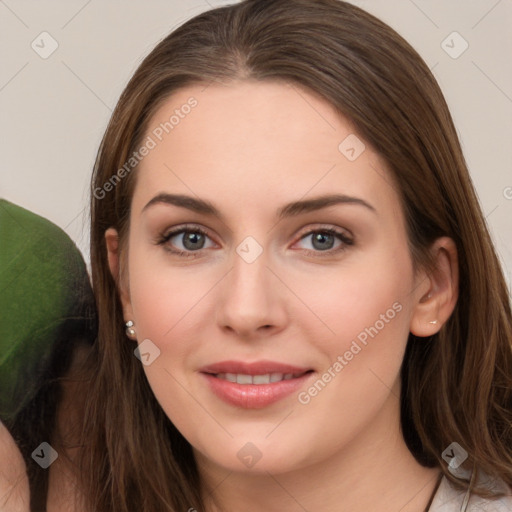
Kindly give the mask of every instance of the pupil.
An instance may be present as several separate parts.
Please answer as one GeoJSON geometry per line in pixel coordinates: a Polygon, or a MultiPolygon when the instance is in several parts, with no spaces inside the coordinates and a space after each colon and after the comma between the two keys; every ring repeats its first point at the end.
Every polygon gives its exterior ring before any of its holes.
{"type": "Polygon", "coordinates": [[[333,242],[333,236],[332,234],[324,233],[317,233],[313,238],[313,246],[318,249],[328,249],[332,248],[333,242]]]}
{"type": "Polygon", "coordinates": [[[189,233],[185,236],[184,240],[184,244],[185,248],[192,250],[195,249],[202,248],[202,245],[204,245],[204,236],[200,233],[189,233]],[[203,241],[203,244],[199,243],[203,241]],[[197,244],[199,245],[194,245],[197,244]]]}

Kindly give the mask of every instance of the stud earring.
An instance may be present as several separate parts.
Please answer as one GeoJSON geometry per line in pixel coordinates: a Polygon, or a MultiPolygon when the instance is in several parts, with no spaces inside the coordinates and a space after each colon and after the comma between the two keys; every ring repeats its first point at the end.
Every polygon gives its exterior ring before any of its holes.
{"type": "Polygon", "coordinates": [[[437,324],[438,322],[437,318],[436,320],[430,321],[428,322],[431,324],[437,324]]]}
{"type": "Polygon", "coordinates": [[[129,320],[125,325],[126,325],[126,333],[127,337],[131,339],[135,339],[136,337],[136,333],[133,321],[129,320]]]}

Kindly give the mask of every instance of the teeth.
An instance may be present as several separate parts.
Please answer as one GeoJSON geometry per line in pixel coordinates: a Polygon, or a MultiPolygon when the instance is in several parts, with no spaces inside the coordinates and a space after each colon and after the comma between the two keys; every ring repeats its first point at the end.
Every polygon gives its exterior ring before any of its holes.
{"type": "Polygon", "coordinates": [[[252,383],[255,384],[269,384],[270,382],[270,374],[267,374],[263,375],[254,375],[252,379],[252,383]]]}
{"type": "Polygon", "coordinates": [[[253,380],[251,375],[239,374],[236,375],[236,380],[237,384],[252,384],[253,380]]]}
{"type": "Polygon", "coordinates": [[[215,376],[220,379],[235,383],[244,385],[249,384],[253,384],[257,385],[262,384],[267,384],[277,382],[284,380],[290,380],[301,375],[301,374],[295,375],[291,373],[286,374],[280,373],[274,373],[259,375],[236,374],[230,373],[220,373],[215,376]]]}

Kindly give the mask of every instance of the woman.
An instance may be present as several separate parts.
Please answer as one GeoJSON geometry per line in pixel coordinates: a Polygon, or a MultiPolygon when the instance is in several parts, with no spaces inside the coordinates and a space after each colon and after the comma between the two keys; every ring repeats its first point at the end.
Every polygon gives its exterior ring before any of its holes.
{"type": "Polygon", "coordinates": [[[387,511],[510,510],[512,477],[511,310],[503,276],[475,195],[446,103],[429,69],[413,49],[389,27],[353,5],[333,0],[251,0],[199,14],[165,38],[144,60],[122,94],[99,149],[92,182],[91,258],[93,283],[99,312],[99,335],[85,421],[81,473],[89,511],[216,510],[372,510],[387,511]]]}
{"type": "Polygon", "coordinates": [[[58,510],[71,499],[74,490],[67,475],[72,475],[77,442],[76,425],[80,425],[83,417],[80,369],[87,357],[96,336],[96,315],[92,290],[85,264],[80,251],[64,231],[46,219],[8,201],[0,199],[0,307],[2,318],[0,325],[0,488],[0,510],[7,512],[32,511],[45,511],[48,503],[52,504],[49,510],[58,510]]]}

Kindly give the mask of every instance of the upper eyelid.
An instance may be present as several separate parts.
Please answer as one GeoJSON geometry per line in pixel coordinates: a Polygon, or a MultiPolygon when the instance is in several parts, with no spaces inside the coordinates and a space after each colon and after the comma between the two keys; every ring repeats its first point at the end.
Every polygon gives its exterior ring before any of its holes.
{"type": "Polygon", "coordinates": [[[199,225],[189,224],[180,225],[167,229],[162,232],[162,236],[168,238],[166,237],[174,236],[183,232],[194,232],[194,231],[207,233],[209,237],[210,229],[206,228],[199,225]]]}
{"type": "Polygon", "coordinates": [[[346,234],[352,238],[353,236],[351,232],[346,228],[335,226],[331,224],[319,223],[320,225],[318,227],[314,228],[309,227],[304,229],[304,231],[301,231],[299,236],[302,236],[310,234],[314,232],[331,231],[340,234],[346,234]]]}

